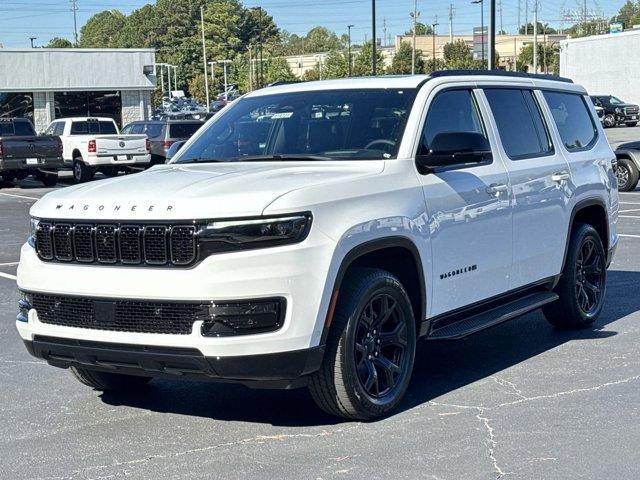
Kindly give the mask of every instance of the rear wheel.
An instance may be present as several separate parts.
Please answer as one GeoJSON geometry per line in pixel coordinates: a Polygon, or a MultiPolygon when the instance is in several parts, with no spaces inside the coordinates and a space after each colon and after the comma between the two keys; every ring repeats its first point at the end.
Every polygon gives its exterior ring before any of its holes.
{"type": "Polygon", "coordinates": [[[325,354],[321,368],[312,378],[309,388],[312,396],[320,408],[331,414],[348,418],[365,420],[385,415],[397,405],[406,391],[413,367],[416,345],[416,329],[411,303],[404,288],[397,278],[385,271],[376,269],[353,269],[345,279],[339,293],[338,302],[327,341],[325,354]]]}
{"type": "Polygon", "coordinates": [[[619,190],[624,192],[634,190],[638,184],[639,176],[639,172],[634,162],[627,158],[619,158],[617,162],[616,170],[615,171],[619,190]]]}
{"type": "Polygon", "coordinates": [[[591,225],[583,224],[577,224],[572,233],[564,270],[558,284],[554,290],[559,296],[558,301],[543,307],[543,312],[548,321],[554,326],[565,329],[583,328],[592,324],[599,316],[603,307],[606,288],[606,256],[602,242],[597,232],[591,225]]]}
{"type": "Polygon", "coordinates": [[[104,167],[100,169],[101,174],[102,173],[108,177],[114,177],[118,175],[120,170],[116,167],[104,167]]]}
{"type": "Polygon", "coordinates": [[[97,390],[103,391],[114,390],[112,391],[139,389],[148,383],[151,379],[150,377],[137,376],[120,374],[108,372],[104,372],[78,367],[70,367],[71,372],[77,380],[84,384],[97,390]]]}
{"type": "Polygon", "coordinates": [[[38,171],[34,176],[35,178],[43,183],[45,187],[53,187],[57,184],[58,180],[58,172],[52,172],[38,171]]]}
{"type": "Polygon", "coordinates": [[[75,158],[73,165],[73,175],[76,182],[80,183],[88,181],[92,179],[94,174],[94,170],[83,162],[82,158],[75,158]]]}

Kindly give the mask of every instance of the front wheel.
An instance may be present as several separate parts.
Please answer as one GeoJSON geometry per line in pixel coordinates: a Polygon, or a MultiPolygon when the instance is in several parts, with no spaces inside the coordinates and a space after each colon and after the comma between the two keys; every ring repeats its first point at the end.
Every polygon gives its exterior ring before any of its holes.
{"type": "Polygon", "coordinates": [[[611,114],[607,114],[603,119],[603,124],[605,128],[610,128],[615,127],[617,122],[616,123],[615,115],[611,114]]]}
{"type": "Polygon", "coordinates": [[[382,269],[362,269],[350,270],[340,289],[337,306],[327,340],[325,354],[321,368],[312,378],[309,387],[312,396],[320,408],[333,415],[354,419],[366,420],[385,415],[397,405],[406,391],[413,368],[416,346],[416,327],[411,303],[404,288],[397,278],[382,269]]]}
{"type": "Polygon", "coordinates": [[[105,391],[122,391],[139,389],[148,383],[152,378],[146,377],[105,372],[78,367],[70,367],[71,372],[76,379],[85,385],[91,387],[96,390],[105,391]]]}
{"type": "Polygon", "coordinates": [[[572,232],[564,268],[560,280],[554,290],[559,295],[559,300],[544,307],[543,312],[548,321],[554,326],[564,329],[573,329],[584,328],[592,324],[599,316],[603,307],[606,288],[606,254],[600,237],[595,229],[591,225],[578,223],[572,232]]]}

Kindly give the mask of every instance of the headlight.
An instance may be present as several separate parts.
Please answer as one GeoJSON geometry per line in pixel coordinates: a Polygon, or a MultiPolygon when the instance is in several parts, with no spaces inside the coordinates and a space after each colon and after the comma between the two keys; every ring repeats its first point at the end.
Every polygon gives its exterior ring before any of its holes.
{"type": "Polygon", "coordinates": [[[37,230],[40,220],[35,218],[31,218],[30,221],[30,226],[29,235],[27,241],[27,242],[31,247],[35,248],[36,236],[37,230]]]}
{"type": "Polygon", "coordinates": [[[201,229],[199,233],[200,247],[202,256],[217,253],[262,248],[302,242],[308,234],[312,218],[310,214],[297,214],[293,215],[274,218],[245,219],[216,221],[211,222],[201,229]]]}

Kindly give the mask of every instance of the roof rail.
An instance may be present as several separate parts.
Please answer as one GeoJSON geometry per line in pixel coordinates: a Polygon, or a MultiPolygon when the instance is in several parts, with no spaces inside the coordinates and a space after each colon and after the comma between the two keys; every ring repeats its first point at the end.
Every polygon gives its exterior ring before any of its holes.
{"type": "Polygon", "coordinates": [[[531,74],[524,72],[514,72],[502,70],[441,70],[435,71],[428,75],[433,78],[441,77],[454,76],[474,75],[510,77],[549,80],[567,83],[575,83],[571,79],[564,77],[542,74],[531,74]]]}

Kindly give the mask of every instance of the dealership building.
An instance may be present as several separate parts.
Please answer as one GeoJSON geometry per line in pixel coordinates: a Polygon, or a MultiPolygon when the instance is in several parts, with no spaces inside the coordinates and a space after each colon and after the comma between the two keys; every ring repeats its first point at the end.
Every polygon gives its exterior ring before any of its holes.
{"type": "Polygon", "coordinates": [[[32,121],[37,131],[42,131],[53,119],[77,116],[96,116],[113,118],[120,127],[132,121],[150,118],[152,112],[152,94],[156,87],[156,79],[154,71],[155,54],[153,49],[48,49],[44,48],[28,49],[0,49],[0,117],[25,117],[32,121]]]}

